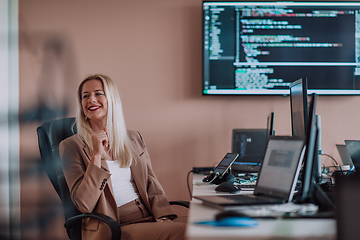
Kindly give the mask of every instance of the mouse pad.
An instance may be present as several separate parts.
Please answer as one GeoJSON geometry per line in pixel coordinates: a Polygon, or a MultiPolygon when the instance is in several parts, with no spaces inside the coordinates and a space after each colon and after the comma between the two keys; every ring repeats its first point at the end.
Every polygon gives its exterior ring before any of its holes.
{"type": "Polygon", "coordinates": [[[251,218],[245,217],[229,217],[221,220],[215,221],[217,220],[205,221],[195,222],[195,224],[202,225],[214,226],[219,227],[251,227],[259,225],[257,224],[259,223],[255,220],[251,218]]]}

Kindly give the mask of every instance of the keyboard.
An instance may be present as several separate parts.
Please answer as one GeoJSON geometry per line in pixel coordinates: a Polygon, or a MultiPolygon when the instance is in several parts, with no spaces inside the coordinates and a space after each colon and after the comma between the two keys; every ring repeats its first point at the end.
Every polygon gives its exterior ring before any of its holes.
{"type": "Polygon", "coordinates": [[[234,203],[241,205],[252,205],[271,204],[277,204],[284,203],[284,201],[285,200],[272,197],[265,196],[253,195],[252,194],[248,195],[247,194],[245,195],[239,195],[223,196],[219,196],[226,199],[234,203]]]}
{"type": "Polygon", "coordinates": [[[245,190],[249,191],[253,191],[256,185],[256,183],[251,183],[253,184],[239,184],[239,185],[241,189],[247,191],[245,190]]]}
{"type": "Polygon", "coordinates": [[[246,178],[242,177],[238,177],[236,183],[240,186],[242,190],[253,191],[255,188],[257,180],[257,176],[254,176],[250,178],[248,177],[246,178]]]}

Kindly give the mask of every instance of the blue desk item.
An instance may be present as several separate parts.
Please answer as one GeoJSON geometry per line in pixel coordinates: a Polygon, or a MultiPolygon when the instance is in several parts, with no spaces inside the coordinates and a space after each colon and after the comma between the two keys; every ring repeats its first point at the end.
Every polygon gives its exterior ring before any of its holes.
{"type": "Polygon", "coordinates": [[[347,175],[350,175],[353,171],[354,173],[355,167],[355,166],[352,166],[350,170],[348,171],[347,175]]]}
{"type": "Polygon", "coordinates": [[[259,223],[255,220],[251,218],[245,217],[230,217],[215,221],[217,220],[206,221],[196,222],[195,224],[205,225],[221,227],[248,227],[257,226],[258,224],[259,223]]]}

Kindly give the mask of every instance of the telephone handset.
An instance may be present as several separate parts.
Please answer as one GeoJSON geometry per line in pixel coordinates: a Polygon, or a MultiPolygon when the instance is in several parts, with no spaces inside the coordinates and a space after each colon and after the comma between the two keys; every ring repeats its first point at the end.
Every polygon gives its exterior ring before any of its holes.
{"type": "Polygon", "coordinates": [[[204,178],[202,181],[211,183],[216,179],[222,179],[226,173],[230,170],[231,166],[236,159],[238,158],[239,154],[235,153],[227,153],[224,157],[216,167],[212,173],[204,178]]]}

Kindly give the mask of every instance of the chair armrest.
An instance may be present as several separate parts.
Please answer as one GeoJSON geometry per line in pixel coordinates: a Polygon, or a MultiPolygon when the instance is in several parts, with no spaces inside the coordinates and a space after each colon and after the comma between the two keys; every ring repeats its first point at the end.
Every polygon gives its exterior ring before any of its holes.
{"type": "Polygon", "coordinates": [[[96,218],[102,221],[108,225],[110,227],[112,235],[112,240],[119,240],[121,237],[121,231],[120,226],[116,220],[106,215],[98,213],[88,213],[84,214],[81,214],[67,219],[64,224],[66,229],[75,227],[77,224],[81,223],[82,219],[92,217],[92,218],[96,218]]]}
{"type": "Polygon", "coordinates": [[[171,206],[172,205],[179,205],[184,207],[189,208],[189,204],[191,204],[187,201],[183,201],[179,200],[180,201],[171,201],[169,202],[171,206]]]}

